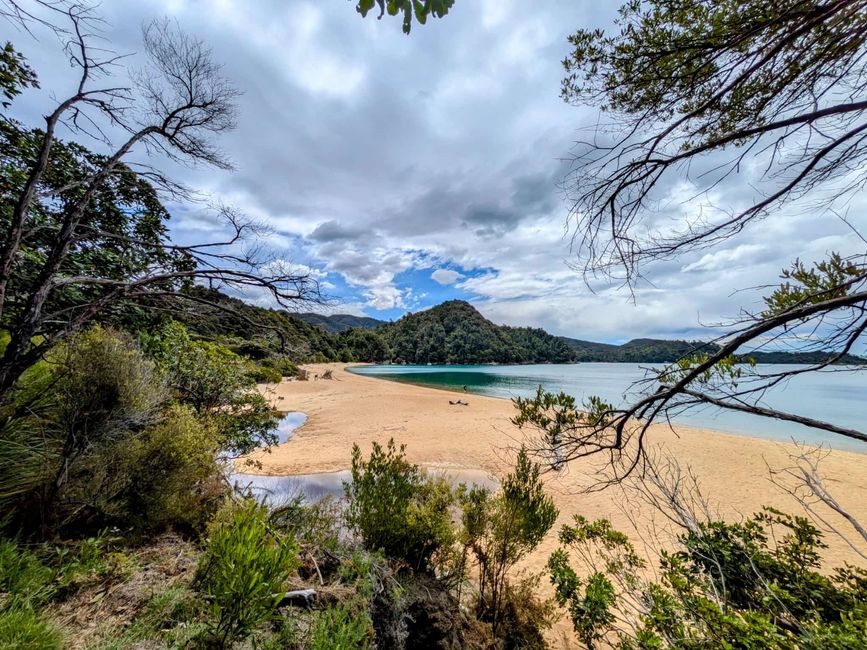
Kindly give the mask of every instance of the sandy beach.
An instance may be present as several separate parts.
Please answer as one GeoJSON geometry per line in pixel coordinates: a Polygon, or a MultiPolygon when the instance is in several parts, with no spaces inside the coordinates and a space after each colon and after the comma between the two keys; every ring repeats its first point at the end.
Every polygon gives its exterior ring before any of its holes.
{"type": "MultiPolygon", "coordinates": [[[[346,364],[325,364],[307,367],[313,374],[332,369],[334,380],[288,381],[266,388],[266,393],[280,411],[303,411],[309,418],[289,441],[255,457],[263,464],[258,472],[271,475],[302,474],[337,471],[349,467],[352,443],[358,443],[366,453],[373,441],[384,443],[390,438],[405,445],[409,460],[430,468],[480,470],[500,477],[510,469],[515,449],[523,435],[510,422],[515,407],[507,400],[437,390],[348,373],[346,364]],[[464,399],[469,406],[450,406],[449,400],[464,399]]],[[[750,437],[678,426],[676,433],[663,424],[653,428],[650,444],[658,443],[691,468],[712,504],[727,518],[743,518],[767,504],[799,515],[804,511],[794,500],[770,483],[768,468],[790,467],[794,445],[750,437]]],[[[626,500],[617,488],[585,494],[582,489],[595,481],[593,464],[576,460],[563,472],[545,474],[546,485],[560,510],[559,521],[525,566],[540,571],[557,542],[556,531],[577,513],[592,519],[605,517],[631,536],[646,536],[659,520],[649,510],[626,500]],[[639,531],[629,522],[637,518],[639,531]],[[628,517],[623,508],[633,511],[633,518],[628,517]]],[[[867,523],[867,472],[863,471],[867,455],[833,450],[821,464],[823,478],[842,506],[861,521],[867,523]]],[[[826,557],[833,565],[860,560],[853,550],[837,537],[828,535],[826,557]]],[[[556,637],[568,628],[557,625],[556,637]]]]}

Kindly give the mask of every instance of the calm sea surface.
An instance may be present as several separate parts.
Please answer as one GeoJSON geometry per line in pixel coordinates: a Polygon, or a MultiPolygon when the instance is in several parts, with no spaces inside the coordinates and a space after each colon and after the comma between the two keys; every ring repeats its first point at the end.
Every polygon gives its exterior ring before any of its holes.
{"type": "MultiPolygon", "coordinates": [[[[360,374],[427,386],[460,390],[501,398],[526,397],[534,394],[538,386],[550,391],[563,391],[581,400],[591,395],[597,395],[616,405],[623,405],[641,389],[634,384],[649,377],[651,368],[662,367],[652,364],[602,363],[581,363],[558,365],[483,366],[404,366],[392,365],[355,367],[352,371],[360,374]]],[[[829,371],[808,373],[794,377],[765,395],[762,404],[772,408],[830,422],[862,431],[867,427],[867,370],[859,369],[852,372],[829,371]]],[[[702,407],[680,414],[674,419],[676,423],[778,440],[795,440],[867,453],[867,444],[828,433],[814,431],[801,425],[708,407],[702,407]]],[[[799,366],[762,365],[755,367],[758,372],[776,372],[799,366]]]]}

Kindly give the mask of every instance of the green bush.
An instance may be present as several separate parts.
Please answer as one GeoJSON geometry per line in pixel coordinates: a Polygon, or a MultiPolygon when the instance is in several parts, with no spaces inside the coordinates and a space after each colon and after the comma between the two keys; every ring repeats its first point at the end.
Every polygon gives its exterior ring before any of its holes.
{"type": "Polygon", "coordinates": [[[298,371],[298,366],[287,357],[283,356],[269,356],[262,359],[259,363],[262,366],[275,369],[280,372],[282,377],[293,377],[297,375],[298,371]]]}
{"type": "Polygon", "coordinates": [[[188,407],[177,405],[165,410],[159,421],[140,432],[104,441],[84,455],[71,475],[65,498],[83,506],[79,516],[89,515],[89,525],[130,527],[142,531],[157,531],[173,526],[196,530],[202,529],[226,493],[217,459],[218,452],[217,435],[207,421],[203,421],[188,407]]]}
{"type": "Polygon", "coordinates": [[[76,451],[85,449],[87,445],[143,428],[153,422],[169,396],[164,380],[152,361],[146,358],[137,344],[128,334],[95,326],[89,330],[76,335],[68,344],[55,349],[48,359],[55,368],[55,393],[58,399],[56,418],[61,428],[73,436],[72,444],[76,451]]]}
{"type": "Polygon", "coordinates": [[[532,463],[523,448],[518,455],[514,471],[503,479],[501,492],[492,495],[484,488],[472,488],[463,497],[462,533],[464,546],[474,557],[478,570],[478,616],[491,623],[495,633],[504,610],[509,589],[509,575],[514,566],[539,544],[556,521],[558,511],[550,496],[546,495],[539,474],[539,465],[532,463]]]}
{"type": "Polygon", "coordinates": [[[153,362],[146,358],[134,340],[126,334],[105,328],[93,327],[52,350],[44,362],[33,367],[22,377],[12,396],[12,402],[4,404],[5,417],[0,437],[0,468],[8,470],[0,481],[0,498],[17,517],[19,526],[49,528],[74,525],[92,515],[93,504],[82,496],[94,482],[86,459],[98,448],[124,440],[139,433],[158,418],[168,395],[164,380],[153,362]]]}
{"type": "Polygon", "coordinates": [[[254,365],[247,373],[250,378],[257,383],[278,383],[282,380],[283,375],[279,369],[263,365],[254,365]]]}
{"type": "Polygon", "coordinates": [[[221,476],[221,469],[217,463],[218,443],[215,431],[204,423],[188,407],[174,406],[167,411],[160,422],[151,427],[130,442],[119,471],[131,479],[123,495],[126,521],[137,524],[140,528],[152,530],[178,526],[200,530],[212,516],[225,492],[221,476]]]}
{"type": "Polygon", "coordinates": [[[283,377],[293,377],[297,375],[298,371],[297,365],[289,359],[285,357],[280,357],[274,360],[274,367],[280,371],[283,377]]]}
{"type": "Polygon", "coordinates": [[[498,620],[497,635],[503,642],[503,650],[544,650],[549,648],[543,632],[558,619],[557,604],[553,599],[544,599],[539,596],[539,584],[544,573],[518,578],[514,584],[507,582],[501,602],[501,612],[498,620]]]}
{"type": "Polygon", "coordinates": [[[405,460],[404,446],[397,448],[391,439],[385,448],[374,442],[370,458],[365,461],[357,444],[353,446],[351,472],[353,481],[344,484],[344,490],[349,502],[346,518],[348,525],[359,534],[368,550],[380,550],[388,557],[406,562],[414,570],[428,571],[432,569],[432,559],[439,550],[451,548],[456,538],[451,512],[456,500],[450,484],[444,478],[431,478],[417,466],[405,460]]]}
{"type": "Polygon", "coordinates": [[[211,342],[193,340],[181,324],[173,322],[153,334],[142,336],[144,345],[166,374],[179,399],[184,403],[191,405],[200,416],[208,418],[219,435],[221,449],[236,454],[246,454],[263,445],[275,444],[277,437],[274,432],[277,422],[276,413],[256,389],[254,380],[249,377],[249,363],[224,346],[211,342]]]}
{"type": "Polygon", "coordinates": [[[369,612],[365,606],[366,602],[362,600],[358,603],[349,602],[330,607],[317,613],[311,631],[309,645],[309,650],[365,650],[374,647],[374,631],[369,612]]]}
{"type": "Polygon", "coordinates": [[[616,639],[623,650],[718,647],[772,650],[823,649],[853,650],[867,647],[867,570],[848,566],[831,571],[820,562],[821,532],[806,519],[768,509],[743,522],[731,524],[720,521],[699,522],[695,528],[679,537],[676,551],[660,553],[660,580],[652,581],[640,579],[645,565],[625,535],[613,529],[607,520],[590,522],[577,515],[574,526],[564,526],[559,536],[563,546],[550,557],[549,566],[558,601],[567,607],[579,639],[591,649],[598,641],[616,639]],[[589,562],[600,569],[583,578],[570,566],[569,550],[577,553],[583,565],[589,562]],[[623,615],[634,627],[623,625],[623,615]]]}
{"type": "Polygon", "coordinates": [[[197,582],[211,604],[211,612],[215,620],[212,629],[214,640],[224,647],[234,641],[248,636],[256,627],[275,616],[275,610],[285,591],[288,578],[297,566],[298,545],[291,536],[277,533],[269,524],[267,509],[251,499],[237,505],[232,504],[219,513],[211,527],[204,552],[200,559],[197,574],[197,582]]]}
{"type": "Polygon", "coordinates": [[[62,646],[62,635],[56,627],[43,619],[40,615],[29,609],[7,611],[0,613],[0,650],[59,650],[62,646]]]}
{"type": "Polygon", "coordinates": [[[29,367],[13,388],[0,402],[0,511],[11,515],[10,519],[17,519],[16,515],[36,515],[37,504],[31,499],[53,478],[61,449],[58,432],[45,417],[56,401],[52,386],[55,380],[52,366],[44,359],[29,367]]]}
{"type": "Polygon", "coordinates": [[[34,554],[22,548],[12,540],[0,540],[0,610],[15,610],[25,608],[38,608],[51,598],[56,589],[54,583],[55,572],[47,566],[34,554]]]}

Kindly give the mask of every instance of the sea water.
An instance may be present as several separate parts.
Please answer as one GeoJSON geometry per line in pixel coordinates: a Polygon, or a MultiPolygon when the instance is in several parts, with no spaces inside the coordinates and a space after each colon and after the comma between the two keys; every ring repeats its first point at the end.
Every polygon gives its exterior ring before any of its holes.
{"type": "MultiPolygon", "coordinates": [[[[437,366],[379,365],[353,367],[351,371],[363,375],[508,399],[533,396],[540,385],[547,391],[568,393],[581,402],[593,394],[617,406],[626,405],[646,390],[655,390],[654,371],[663,367],[657,364],[607,363],[579,363],[575,364],[514,365],[459,365],[437,366]]],[[[860,431],[867,431],[867,368],[835,366],[823,371],[809,372],[790,378],[766,393],[760,402],[763,406],[820,420],[860,431]]],[[[703,405],[673,415],[673,423],[777,440],[794,440],[812,445],[822,444],[834,448],[867,452],[867,444],[853,439],[809,428],[802,425],[703,405]]],[[[799,369],[804,366],[762,364],[744,372],[768,373],[799,369]]],[[[746,379],[741,381],[742,388],[748,384],[746,379]]]]}

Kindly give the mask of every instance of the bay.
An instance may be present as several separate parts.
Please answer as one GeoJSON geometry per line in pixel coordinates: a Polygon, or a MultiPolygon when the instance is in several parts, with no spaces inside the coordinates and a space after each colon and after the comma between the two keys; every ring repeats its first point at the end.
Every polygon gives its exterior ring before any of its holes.
{"type": "MultiPolygon", "coordinates": [[[[655,364],[598,363],[518,365],[455,365],[441,366],[375,365],[351,367],[351,371],[362,375],[507,399],[532,396],[540,385],[547,391],[563,391],[581,401],[594,394],[620,407],[635,398],[641,389],[652,389],[652,371],[663,366],[655,364]]],[[[804,373],[787,380],[765,394],[761,402],[764,406],[821,420],[861,431],[867,429],[867,371],[863,368],[834,368],[825,371],[804,373]]],[[[701,405],[678,414],[673,419],[673,423],[776,440],[793,441],[867,453],[867,444],[845,437],[809,428],[799,424],[701,405]]],[[[753,370],[758,373],[779,372],[803,367],[792,365],[762,365],[753,370]]]]}

